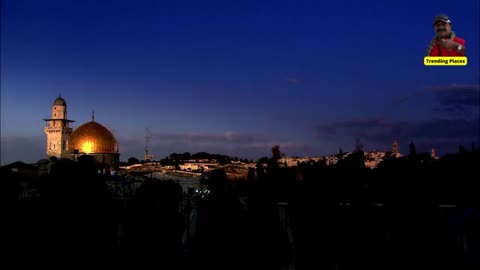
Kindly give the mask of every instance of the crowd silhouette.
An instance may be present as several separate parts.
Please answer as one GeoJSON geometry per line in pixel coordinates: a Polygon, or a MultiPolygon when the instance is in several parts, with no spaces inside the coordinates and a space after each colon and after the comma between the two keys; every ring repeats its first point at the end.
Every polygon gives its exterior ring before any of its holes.
{"type": "Polygon", "coordinates": [[[2,166],[1,175],[2,224],[6,226],[1,231],[4,255],[10,254],[25,257],[37,255],[44,261],[55,261],[60,258],[76,261],[102,261],[120,265],[127,263],[138,267],[166,269],[428,269],[480,269],[480,224],[478,176],[480,149],[466,150],[461,146],[458,153],[450,154],[438,159],[414,151],[402,158],[388,157],[375,169],[367,169],[364,164],[364,154],[359,150],[329,167],[324,161],[303,162],[289,169],[278,162],[281,156],[278,148],[272,149],[272,158],[258,160],[256,169],[251,169],[244,180],[230,181],[223,170],[211,170],[204,182],[209,191],[208,196],[196,197],[172,181],[146,179],[132,198],[120,199],[112,196],[107,187],[107,181],[113,181],[111,175],[99,173],[99,166],[92,157],[84,156],[75,161],[61,159],[50,161],[51,167],[48,175],[29,177],[14,173],[2,166]],[[19,195],[26,186],[36,188],[39,195],[28,199],[19,199],[19,195]]]}

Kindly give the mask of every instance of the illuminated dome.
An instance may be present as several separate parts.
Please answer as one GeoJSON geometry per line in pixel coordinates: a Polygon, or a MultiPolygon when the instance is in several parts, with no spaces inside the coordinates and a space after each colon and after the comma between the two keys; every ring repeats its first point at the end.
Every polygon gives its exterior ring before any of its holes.
{"type": "Polygon", "coordinates": [[[118,154],[118,145],[116,140],[112,133],[105,127],[97,122],[92,121],[78,127],[75,131],[71,134],[69,142],[69,150],[72,154],[76,152],[75,150],[78,150],[78,154],[118,154]]]}
{"type": "Polygon", "coordinates": [[[53,105],[65,106],[66,108],[66,101],[60,96],[54,101],[53,105]]]}

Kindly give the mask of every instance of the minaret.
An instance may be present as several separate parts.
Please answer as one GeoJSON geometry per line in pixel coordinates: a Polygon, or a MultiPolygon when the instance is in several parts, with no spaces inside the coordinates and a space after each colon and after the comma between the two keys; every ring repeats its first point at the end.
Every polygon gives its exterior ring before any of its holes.
{"type": "Polygon", "coordinates": [[[395,138],[393,145],[393,148],[392,153],[394,157],[398,157],[399,152],[398,147],[399,147],[398,142],[395,138]]]}
{"type": "Polygon", "coordinates": [[[44,130],[47,136],[47,142],[46,149],[47,159],[53,156],[57,158],[69,158],[70,156],[68,150],[68,143],[69,137],[73,130],[69,125],[74,120],[67,120],[67,105],[65,100],[59,95],[59,96],[54,102],[52,106],[52,113],[51,118],[47,119],[42,119],[47,123],[44,130]]]}

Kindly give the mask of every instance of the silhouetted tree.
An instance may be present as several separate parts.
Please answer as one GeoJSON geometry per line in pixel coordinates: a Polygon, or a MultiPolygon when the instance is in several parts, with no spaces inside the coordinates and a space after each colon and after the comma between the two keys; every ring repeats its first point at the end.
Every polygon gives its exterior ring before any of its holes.
{"type": "Polygon", "coordinates": [[[191,158],[191,154],[188,152],[186,152],[182,154],[182,158],[183,160],[187,160],[191,158]]]}
{"type": "Polygon", "coordinates": [[[128,164],[128,163],[124,161],[120,161],[118,165],[121,166],[127,166],[128,164]]]}
{"type": "Polygon", "coordinates": [[[467,152],[466,148],[462,145],[459,145],[458,149],[460,150],[458,150],[459,154],[466,154],[467,152]]]}
{"type": "Polygon", "coordinates": [[[215,159],[215,157],[214,157],[208,153],[204,152],[197,152],[199,153],[194,153],[196,154],[191,155],[191,159],[215,159]]]}
{"type": "Polygon", "coordinates": [[[172,153],[169,155],[170,159],[174,160],[178,160],[180,156],[180,155],[176,153],[172,153]]]}
{"type": "Polygon", "coordinates": [[[250,182],[255,180],[255,169],[254,169],[250,167],[248,170],[247,176],[247,180],[250,181],[250,182]]]}
{"type": "Polygon", "coordinates": [[[274,161],[278,161],[281,157],[280,145],[279,147],[279,145],[275,145],[272,149],[272,158],[274,161]]]}
{"type": "Polygon", "coordinates": [[[411,141],[409,145],[409,156],[412,157],[416,155],[416,151],[415,146],[413,141],[411,141]]]}
{"type": "Polygon", "coordinates": [[[339,152],[336,156],[340,159],[342,159],[344,154],[344,153],[341,147],[339,148],[339,152]]]}
{"type": "Polygon", "coordinates": [[[140,162],[137,158],[133,157],[130,157],[127,162],[128,166],[129,165],[139,164],[140,162]]]}
{"type": "Polygon", "coordinates": [[[228,163],[229,163],[229,161],[223,157],[222,157],[218,159],[217,158],[217,162],[220,164],[218,165],[224,165],[228,163]]]}
{"type": "Polygon", "coordinates": [[[260,164],[268,163],[269,158],[267,157],[264,157],[260,158],[257,162],[257,164],[261,163],[260,164]]]}
{"type": "Polygon", "coordinates": [[[362,145],[361,141],[359,137],[356,138],[355,148],[354,152],[363,152],[363,143],[362,145]]]}

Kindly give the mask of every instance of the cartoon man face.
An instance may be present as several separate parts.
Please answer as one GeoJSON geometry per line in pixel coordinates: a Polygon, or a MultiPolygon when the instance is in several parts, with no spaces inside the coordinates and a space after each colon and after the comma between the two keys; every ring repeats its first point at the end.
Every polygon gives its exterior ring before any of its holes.
{"type": "Polygon", "coordinates": [[[435,23],[435,31],[438,37],[441,38],[447,38],[450,36],[451,30],[451,24],[443,22],[444,21],[439,21],[435,23]]]}

